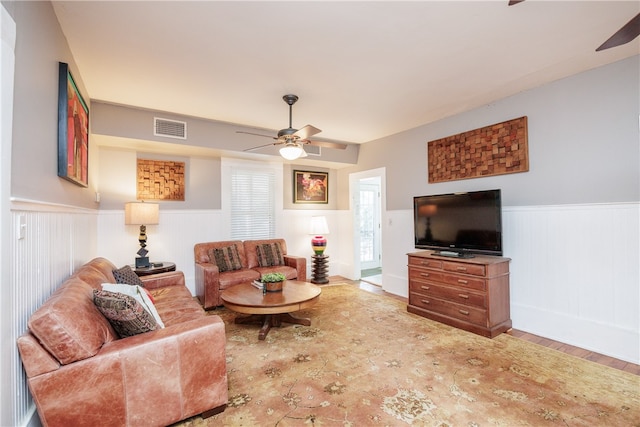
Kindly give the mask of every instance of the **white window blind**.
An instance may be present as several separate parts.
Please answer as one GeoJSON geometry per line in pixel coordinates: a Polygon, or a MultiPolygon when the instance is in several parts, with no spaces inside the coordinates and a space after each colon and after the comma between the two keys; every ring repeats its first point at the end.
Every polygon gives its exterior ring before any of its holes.
{"type": "Polygon", "coordinates": [[[275,237],[275,173],[272,169],[249,168],[234,165],[231,169],[231,228],[230,232],[232,240],[266,239],[275,237]]]}

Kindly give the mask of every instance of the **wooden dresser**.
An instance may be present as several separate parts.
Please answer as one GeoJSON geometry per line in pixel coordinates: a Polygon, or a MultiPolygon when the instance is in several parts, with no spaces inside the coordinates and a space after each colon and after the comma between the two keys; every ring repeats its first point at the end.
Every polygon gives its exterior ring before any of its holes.
{"type": "Polygon", "coordinates": [[[473,258],[452,258],[433,255],[433,251],[422,251],[408,254],[409,292],[409,302],[407,308],[409,312],[481,335],[492,338],[510,329],[512,325],[510,316],[509,277],[509,258],[477,255],[473,258]]]}

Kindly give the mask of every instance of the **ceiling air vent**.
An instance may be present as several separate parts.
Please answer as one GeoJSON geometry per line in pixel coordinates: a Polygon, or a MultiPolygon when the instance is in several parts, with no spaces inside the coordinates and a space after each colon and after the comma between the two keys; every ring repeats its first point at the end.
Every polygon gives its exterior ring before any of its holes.
{"type": "Polygon", "coordinates": [[[187,136],[187,123],[185,122],[161,118],[154,117],[154,135],[159,136],[180,139],[186,140],[187,136]]]}
{"type": "Polygon", "coordinates": [[[319,146],[315,146],[306,144],[302,146],[307,155],[315,156],[321,156],[321,147],[319,146]]]}

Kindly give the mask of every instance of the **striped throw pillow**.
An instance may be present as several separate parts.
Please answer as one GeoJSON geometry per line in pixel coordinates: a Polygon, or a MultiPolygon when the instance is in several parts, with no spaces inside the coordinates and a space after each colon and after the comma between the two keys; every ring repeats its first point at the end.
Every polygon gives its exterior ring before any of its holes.
{"type": "Polygon", "coordinates": [[[218,266],[220,272],[230,271],[237,270],[242,268],[242,266],[237,249],[236,245],[232,245],[226,247],[216,248],[209,251],[210,262],[218,266]]]}
{"type": "Polygon", "coordinates": [[[277,266],[281,265],[285,265],[284,258],[281,247],[279,243],[270,243],[256,246],[257,253],[258,257],[258,262],[261,267],[277,266]]]}

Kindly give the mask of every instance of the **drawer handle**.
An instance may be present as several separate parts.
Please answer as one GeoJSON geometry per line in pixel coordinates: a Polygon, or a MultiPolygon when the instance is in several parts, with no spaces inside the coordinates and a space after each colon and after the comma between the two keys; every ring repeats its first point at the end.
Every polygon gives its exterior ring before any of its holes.
{"type": "Polygon", "coordinates": [[[425,304],[430,304],[429,300],[424,300],[424,299],[420,301],[425,304]]]}
{"type": "Polygon", "coordinates": [[[459,294],[459,297],[465,299],[469,299],[469,296],[465,294],[459,294]]]}
{"type": "Polygon", "coordinates": [[[423,261],[422,260],[421,265],[428,266],[429,266],[430,262],[428,261],[423,261]]]}
{"type": "Polygon", "coordinates": [[[469,315],[469,311],[464,310],[460,309],[459,312],[464,315],[469,315]]]}
{"type": "Polygon", "coordinates": [[[425,277],[429,277],[429,273],[421,273],[420,276],[425,277]]]}
{"type": "Polygon", "coordinates": [[[459,271],[466,271],[467,269],[466,267],[458,266],[456,269],[459,271]]]}
{"type": "Polygon", "coordinates": [[[421,289],[425,290],[429,290],[430,288],[429,286],[421,285],[421,289]]]}
{"type": "Polygon", "coordinates": [[[468,284],[468,281],[467,280],[459,279],[458,278],[458,283],[463,284],[468,284]]]}

